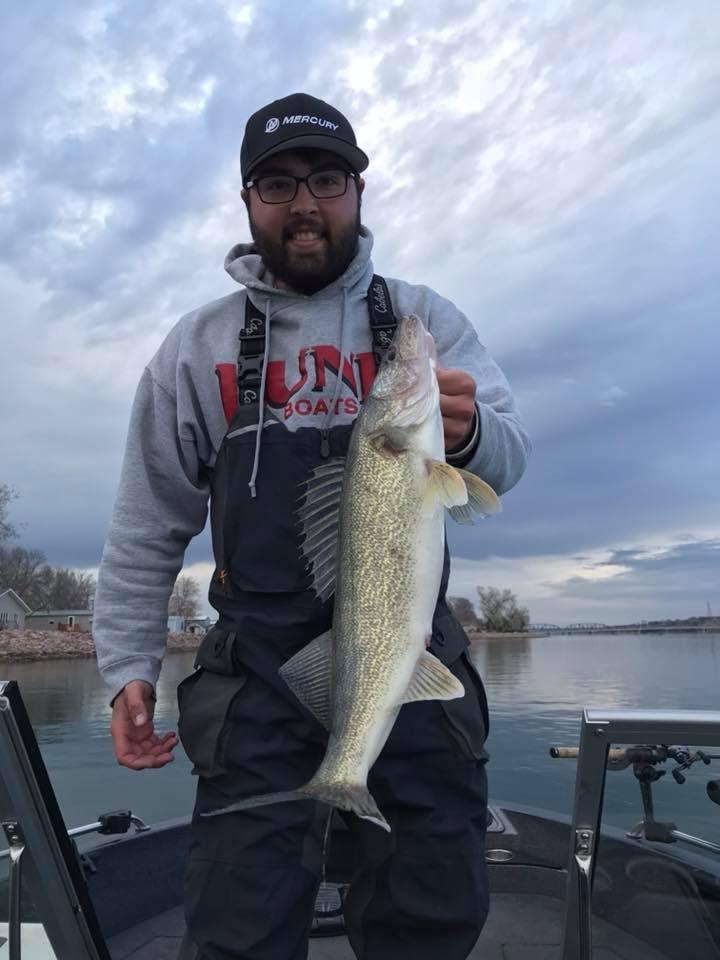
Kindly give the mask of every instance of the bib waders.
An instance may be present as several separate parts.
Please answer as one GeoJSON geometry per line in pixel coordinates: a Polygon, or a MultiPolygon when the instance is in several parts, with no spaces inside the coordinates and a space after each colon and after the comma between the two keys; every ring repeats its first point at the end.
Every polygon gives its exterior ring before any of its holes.
{"type": "MultiPolygon", "coordinates": [[[[197,670],[179,685],[180,738],[199,778],[185,888],[188,937],[182,957],[203,960],[304,960],[322,867],[324,837],[330,810],[314,801],[285,802],[206,819],[199,814],[257,794],[295,789],[311,778],[324,754],[327,734],[294,697],[278,672],[284,662],[332,624],[332,599],[323,604],[312,594],[299,551],[296,508],[299,485],[325,459],[346,456],[352,426],[290,430],[277,420],[265,422],[254,498],[247,483],[254,470],[265,320],[255,308],[247,307],[238,366],[238,406],[221,447],[214,472],[211,517],[216,570],[209,596],[220,617],[198,650],[197,670]]],[[[487,803],[484,743],[489,723],[483,684],[466,657],[466,637],[444,601],[450,566],[446,547],[443,577],[433,621],[431,650],[465,684],[463,699],[405,703],[367,782],[393,833],[348,814],[341,814],[356,842],[355,873],[343,908],[350,943],[359,960],[464,960],[474,945],[489,911],[484,849],[487,803]]],[[[388,345],[394,325],[373,310],[372,286],[367,299],[376,352],[388,345]]]]}

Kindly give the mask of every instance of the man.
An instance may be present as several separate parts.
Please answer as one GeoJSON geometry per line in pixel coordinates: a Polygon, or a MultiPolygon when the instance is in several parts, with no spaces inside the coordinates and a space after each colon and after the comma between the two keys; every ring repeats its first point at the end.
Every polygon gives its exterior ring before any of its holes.
{"type": "MultiPolygon", "coordinates": [[[[179,735],[199,777],[186,894],[189,955],[208,960],[299,960],[307,955],[307,937],[321,870],[328,811],[309,801],[270,805],[219,817],[199,817],[243,797],[295,788],[311,777],[323,754],[324,733],[277,675],[281,664],[330,625],[333,603],[314,599],[298,550],[296,514],[298,486],[323,459],[345,455],[353,421],[399,316],[416,313],[435,337],[447,460],[481,475],[500,494],[514,485],[524,471],[529,445],[505,378],[480,343],[471,324],[452,304],[426,287],[376,278],[370,260],[372,236],[359,220],[367,161],[346,118],[330,105],[305,94],[294,94],[258,110],[248,121],[241,149],[242,194],[254,243],[232,248],[225,269],[245,288],[182,318],[143,373],[133,409],[120,487],[100,572],[95,608],[95,634],[100,668],[113,693],[112,737],[118,762],[137,770],[170,762],[177,737],[153,731],[153,693],[165,647],[167,602],[189,540],[203,529],[210,498],[215,564],[209,597],[220,618],[198,652],[199,669],[179,685],[179,735]]],[[[445,604],[448,558],[435,614],[431,649],[465,683],[465,698],[406,704],[370,776],[369,787],[391,825],[392,834],[347,815],[360,852],[344,911],[356,956],[370,960],[459,960],[469,954],[487,915],[488,896],[483,853],[487,796],[484,743],[488,724],[484,690],[465,655],[465,637],[445,604]]]]}

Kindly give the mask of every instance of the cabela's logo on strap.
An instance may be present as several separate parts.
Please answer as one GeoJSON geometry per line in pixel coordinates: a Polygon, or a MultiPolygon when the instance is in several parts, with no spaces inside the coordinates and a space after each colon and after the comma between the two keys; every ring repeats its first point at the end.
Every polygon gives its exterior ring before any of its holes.
{"type": "Polygon", "coordinates": [[[270,118],[266,123],[265,129],[265,133],[268,134],[275,132],[279,127],[280,123],[278,118],[270,118]]]}

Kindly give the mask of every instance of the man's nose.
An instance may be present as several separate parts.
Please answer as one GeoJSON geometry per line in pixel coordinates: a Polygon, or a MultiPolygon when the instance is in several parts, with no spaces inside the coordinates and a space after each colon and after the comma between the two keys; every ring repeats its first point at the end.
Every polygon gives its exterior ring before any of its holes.
{"type": "Polygon", "coordinates": [[[306,182],[300,182],[295,197],[291,203],[290,213],[301,214],[316,213],[318,209],[317,199],[312,195],[306,182]]]}

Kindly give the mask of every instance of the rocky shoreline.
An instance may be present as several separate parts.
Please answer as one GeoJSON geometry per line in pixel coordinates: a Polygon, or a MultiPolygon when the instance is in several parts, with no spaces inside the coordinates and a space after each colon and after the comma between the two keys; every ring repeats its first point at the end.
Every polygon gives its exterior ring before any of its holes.
{"type": "MultiPolygon", "coordinates": [[[[95,646],[91,634],[77,631],[0,630],[0,662],[22,662],[57,659],[92,658],[96,655],[95,646]]],[[[181,652],[197,649],[201,640],[200,635],[181,633],[169,633],[168,638],[168,652],[181,652]]]]}
{"type": "MultiPolygon", "coordinates": [[[[90,658],[95,657],[95,647],[91,634],[77,631],[0,630],[0,662],[22,662],[55,659],[90,658]]],[[[169,633],[167,649],[169,653],[196,650],[202,638],[198,635],[183,633],[169,633]]],[[[508,632],[504,633],[484,632],[467,629],[469,640],[492,640],[542,637],[543,633],[532,633],[508,632]]]]}

